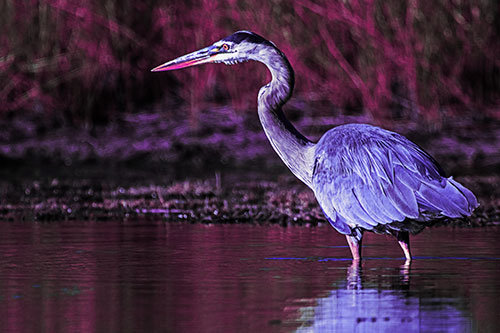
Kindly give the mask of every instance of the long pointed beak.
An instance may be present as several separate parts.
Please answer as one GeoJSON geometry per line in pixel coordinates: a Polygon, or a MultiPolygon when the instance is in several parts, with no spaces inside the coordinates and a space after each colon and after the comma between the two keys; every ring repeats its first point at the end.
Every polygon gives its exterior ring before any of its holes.
{"type": "Polygon", "coordinates": [[[151,72],[155,72],[173,70],[184,68],[201,64],[206,63],[214,62],[217,55],[218,49],[210,46],[177,58],[156,67],[151,70],[151,72]]]}

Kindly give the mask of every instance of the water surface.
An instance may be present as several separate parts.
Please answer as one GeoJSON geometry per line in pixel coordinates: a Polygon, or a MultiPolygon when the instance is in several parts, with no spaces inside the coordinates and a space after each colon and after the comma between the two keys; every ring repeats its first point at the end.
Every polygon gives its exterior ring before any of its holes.
{"type": "Polygon", "coordinates": [[[464,229],[434,228],[412,238],[413,255],[417,257],[410,266],[404,264],[402,253],[395,241],[387,237],[368,234],[364,243],[363,252],[366,258],[359,267],[352,264],[345,239],[328,226],[314,228],[240,225],[209,225],[135,221],[131,222],[71,222],[49,223],[18,222],[1,224],[0,243],[0,332],[36,331],[59,332],[77,331],[124,332],[234,332],[238,331],[261,332],[382,331],[396,328],[400,331],[434,331],[441,332],[496,331],[500,305],[500,256],[499,229],[491,228],[464,229]]]}

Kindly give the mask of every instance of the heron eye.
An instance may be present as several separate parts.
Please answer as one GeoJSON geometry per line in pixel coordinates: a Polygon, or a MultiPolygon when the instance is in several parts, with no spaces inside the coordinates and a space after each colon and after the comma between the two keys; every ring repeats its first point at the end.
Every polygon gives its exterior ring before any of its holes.
{"type": "Polygon", "coordinates": [[[228,44],[223,44],[222,47],[225,51],[228,51],[230,47],[229,46],[228,44]]]}

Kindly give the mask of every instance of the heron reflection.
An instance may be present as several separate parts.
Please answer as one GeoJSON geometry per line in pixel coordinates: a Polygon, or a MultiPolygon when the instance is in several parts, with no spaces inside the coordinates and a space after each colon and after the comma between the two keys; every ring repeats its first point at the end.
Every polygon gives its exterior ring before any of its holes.
{"type": "Polygon", "coordinates": [[[382,272],[365,274],[364,269],[358,262],[354,261],[351,266],[347,268],[346,280],[336,284],[337,288],[329,291],[327,295],[316,299],[313,305],[298,307],[294,323],[300,325],[295,332],[390,332],[394,331],[415,332],[444,331],[449,332],[467,332],[472,330],[472,321],[461,308],[461,298],[439,297],[425,297],[411,291],[411,266],[408,262],[388,272],[382,272]]]}

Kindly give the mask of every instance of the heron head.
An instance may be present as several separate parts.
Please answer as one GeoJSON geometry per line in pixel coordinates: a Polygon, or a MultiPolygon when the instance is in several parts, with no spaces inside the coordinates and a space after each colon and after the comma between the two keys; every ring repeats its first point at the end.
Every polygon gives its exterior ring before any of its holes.
{"type": "Polygon", "coordinates": [[[218,41],[207,47],[180,57],[165,63],[152,69],[153,72],[179,69],[206,63],[222,63],[230,65],[250,60],[256,60],[257,55],[266,47],[276,49],[273,43],[266,40],[262,37],[254,33],[247,31],[238,31],[227,37],[218,41]]]}

